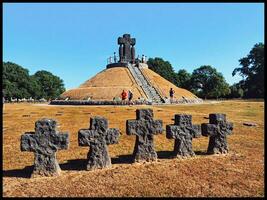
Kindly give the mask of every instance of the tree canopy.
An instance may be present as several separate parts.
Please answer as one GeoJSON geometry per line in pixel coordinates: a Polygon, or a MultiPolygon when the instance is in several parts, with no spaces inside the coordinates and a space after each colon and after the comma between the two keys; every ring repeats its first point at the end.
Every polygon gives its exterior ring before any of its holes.
{"type": "Polygon", "coordinates": [[[230,91],[230,94],[226,97],[233,98],[242,98],[244,96],[244,92],[240,84],[238,83],[236,83],[230,86],[231,93],[230,91]]]}
{"type": "Polygon", "coordinates": [[[150,69],[157,73],[169,81],[173,83],[175,83],[176,79],[175,77],[175,73],[172,66],[169,61],[166,61],[161,58],[157,57],[153,58],[149,58],[147,62],[149,69],[150,69]]]}
{"type": "Polygon", "coordinates": [[[262,43],[258,43],[254,45],[254,46],[246,57],[242,58],[239,60],[241,67],[237,68],[235,68],[232,74],[234,77],[237,73],[240,74],[243,78],[243,80],[239,82],[241,84],[244,91],[244,96],[250,98],[264,97],[264,44],[262,43]]]}
{"type": "Polygon", "coordinates": [[[59,96],[63,92],[65,91],[63,80],[49,72],[45,71],[38,71],[33,75],[29,75],[29,71],[21,66],[11,62],[3,62],[3,91],[5,98],[11,99],[12,98],[29,98],[31,97],[35,99],[45,98],[48,99],[53,99],[59,96]]]}
{"type": "Polygon", "coordinates": [[[231,91],[228,84],[223,77],[222,73],[217,72],[217,70],[210,66],[202,66],[194,70],[192,74],[191,74],[184,69],[180,69],[176,74],[172,66],[169,61],[165,61],[161,58],[157,57],[155,58],[149,58],[148,63],[149,68],[174,84],[179,87],[189,90],[198,96],[202,98],[215,98],[224,97],[228,95],[231,91]]]}
{"type": "Polygon", "coordinates": [[[41,87],[40,90],[41,95],[45,98],[51,98],[53,99],[57,97],[62,93],[65,91],[64,85],[62,80],[59,77],[55,76],[50,72],[42,70],[43,71],[37,71],[33,76],[34,78],[41,87]]]}
{"type": "Polygon", "coordinates": [[[191,89],[191,74],[189,73],[184,69],[180,69],[176,74],[175,81],[176,79],[175,84],[178,88],[179,87],[189,90],[191,89]]]}
{"type": "Polygon", "coordinates": [[[26,98],[30,98],[31,94],[28,89],[30,86],[30,80],[29,71],[26,69],[16,64],[11,62],[6,62],[8,63],[3,63],[3,85],[4,93],[6,97],[26,98]]]}
{"type": "Polygon", "coordinates": [[[205,98],[216,98],[224,96],[230,93],[229,85],[228,84],[225,80],[222,74],[218,72],[217,71],[216,69],[208,65],[204,65],[194,70],[191,77],[191,85],[192,91],[200,97],[205,98]]]}

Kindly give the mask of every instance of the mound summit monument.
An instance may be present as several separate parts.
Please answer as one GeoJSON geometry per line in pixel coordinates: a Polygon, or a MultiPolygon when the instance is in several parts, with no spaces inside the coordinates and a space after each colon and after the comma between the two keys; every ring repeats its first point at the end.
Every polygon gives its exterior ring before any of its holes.
{"type": "Polygon", "coordinates": [[[135,48],[136,40],[135,38],[131,38],[130,34],[124,34],[123,36],[118,38],[119,52],[119,57],[116,56],[114,51],[114,58],[110,57],[107,64],[106,69],[100,72],[93,77],[82,84],[77,88],[68,90],[61,95],[61,99],[67,99],[73,101],[84,101],[88,100],[93,101],[111,101],[120,97],[123,90],[127,91],[131,90],[133,94],[133,100],[138,100],[142,99],[152,103],[168,103],[169,91],[171,87],[175,90],[174,99],[179,103],[197,103],[202,100],[187,90],[177,87],[173,84],[148,68],[148,66],[143,59],[136,58],[135,48]]]}

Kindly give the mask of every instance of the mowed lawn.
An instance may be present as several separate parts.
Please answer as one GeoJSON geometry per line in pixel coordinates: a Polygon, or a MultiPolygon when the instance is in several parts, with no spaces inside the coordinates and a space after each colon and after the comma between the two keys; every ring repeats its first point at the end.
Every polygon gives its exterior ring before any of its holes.
{"type": "Polygon", "coordinates": [[[123,106],[119,107],[111,106],[52,106],[44,104],[5,104],[3,112],[3,194],[6,197],[68,196],[76,197],[113,196],[166,196],[189,197],[207,197],[264,196],[264,101],[239,101],[228,101],[195,105],[149,106],[123,106]],[[226,113],[228,121],[234,122],[233,134],[228,136],[229,154],[225,155],[206,155],[209,137],[202,137],[193,139],[193,149],[196,153],[196,157],[182,160],[170,158],[170,154],[173,149],[174,141],[167,139],[165,130],[162,134],[154,136],[154,145],[159,157],[157,162],[141,164],[131,162],[131,156],[134,147],[135,137],[126,135],[126,119],[135,119],[135,112],[136,108],[152,108],[154,112],[154,118],[163,120],[164,128],[169,124],[173,123],[174,114],[184,113],[191,114],[194,124],[207,123],[208,113],[226,113]],[[62,132],[70,132],[70,146],[68,150],[58,151],[57,158],[62,170],[61,176],[30,179],[34,156],[33,152],[20,152],[20,136],[26,132],[34,130],[35,121],[43,117],[56,119],[59,125],[58,129],[62,132]],[[106,117],[109,121],[109,128],[119,128],[121,132],[119,143],[108,147],[112,162],[112,168],[93,171],[86,171],[86,158],[89,147],[78,147],[78,129],[89,127],[89,118],[96,115],[106,117]],[[256,127],[243,126],[244,121],[256,123],[256,127]]]}

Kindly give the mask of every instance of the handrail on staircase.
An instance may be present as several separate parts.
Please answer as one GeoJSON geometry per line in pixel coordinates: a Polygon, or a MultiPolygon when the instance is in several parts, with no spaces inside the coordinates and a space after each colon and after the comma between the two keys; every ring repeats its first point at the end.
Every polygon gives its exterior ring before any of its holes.
{"type": "Polygon", "coordinates": [[[144,71],[140,69],[140,71],[150,85],[150,86],[154,88],[160,97],[162,101],[163,100],[165,103],[164,97],[162,96],[164,96],[162,91],[161,90],[157,85],[156,83],[154,84],[153,85],[149,78],[146,74],[146,72],[144,72],[144,71]]]}
{"type": "MultiPolygon", "coordinates": [[[[149,97],[145,90],[144,89],[142,84],[140,85],[139,85],[137,81],[138,77],[135,77],[137,76],[133,73],[136,73],[134,69],[133,69],[131,64],[129,62],[128,64],[128,68],[130,72],[134,78],[134,79],[136,82],[138,86],[140,86],[140,87],[143,91],[143,92],[147,98],[148,100],[149,98],[149,97]]],[[[141,82],[140,79],[139,82],[141,82]]]]}

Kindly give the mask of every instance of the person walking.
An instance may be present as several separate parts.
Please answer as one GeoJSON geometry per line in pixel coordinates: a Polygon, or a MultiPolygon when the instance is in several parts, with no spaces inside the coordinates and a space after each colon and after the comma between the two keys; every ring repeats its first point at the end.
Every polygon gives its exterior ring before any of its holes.
{"type": "Polygon", "coordinates": [[[115,53],[114,51],[114,63],[117,63],[116,51],[115,53]]]}
{"type": "Polygon", "coordinates": [[[123,92],[121,94],[122,101],[125,101],[127,97],[127,94],[124,89],[123,92]]]}
{"type": "Polygon", "coordinates": [[[133,94],[130,89],[128,92],[128,100],[131,105],[132,103],[133,94]]]}
{"type": "Polygon", "coordinates": [[[173,99],[175,91],[174,91],[172,87],[169,92],[170,96],[170,103],[173,103],[173,99]]]}

